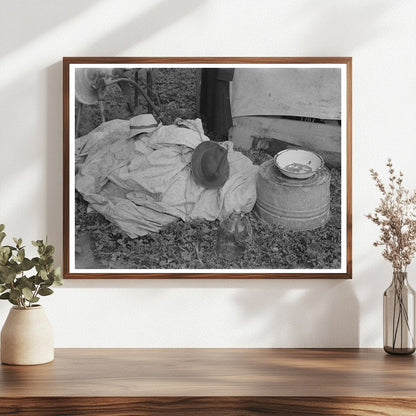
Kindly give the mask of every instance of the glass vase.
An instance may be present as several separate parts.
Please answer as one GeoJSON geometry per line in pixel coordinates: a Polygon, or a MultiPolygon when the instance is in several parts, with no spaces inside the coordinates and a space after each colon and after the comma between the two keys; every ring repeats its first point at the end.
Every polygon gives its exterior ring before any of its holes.
{"type": "Polygon", "coordinates": [[[384,350],[388,353],[393,354],[412,354],[415,350],[415,292],[408,283],[407,278],[407,272],[394,271],[393,274],[392,284],[385,290],[383,297],[384,350]]]}
{"type": "Polygon", "coordinates": [[[243,256],[247,245],[252,241],[252,227],[248,217],[241,213],[237,212],[233,212],[220,223],[217,234],[217,239],[216,250],[218,257],[231,261],[235,261],[243,256]]]}

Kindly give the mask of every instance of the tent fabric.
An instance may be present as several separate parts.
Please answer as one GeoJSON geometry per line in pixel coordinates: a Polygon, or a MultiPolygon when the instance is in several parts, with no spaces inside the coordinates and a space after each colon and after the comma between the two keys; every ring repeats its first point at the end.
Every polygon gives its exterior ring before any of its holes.
{"type": "Polygon", "coordinates": [[[129,120],[115,120],[104,123],[88,134],[76,140],[76,189],[89,204],[89,208],[101,214],[110,221],[116,224],[132,238],[145,235],[150,232],[157,232],[164,226],[178,219],[185,221],[201,218],[211,221],[224,218],[233,211],[248,212],[252,210],[256,200],[256,182],[258,168],[243,154],[234,150],[231,142],[218,143],[226,149],[230,167],[230,177],[221,189],[205,189],[196,182],[192,175],[190,166],[193,150],[203,141],[209,140],[204,134],[200,120],[179,120],[172,125],[165,126],[161,125],[152,133],[129,138],[129,120]]]}
{"type": "Polygon", "coordinates": [[[295,116],[337,120],[341,120],[341,69],[337,68],[237,68],[234,73],[234,77],[232,85],[232,93],[231,108],[233,117],[250,116],[295,116]]]}

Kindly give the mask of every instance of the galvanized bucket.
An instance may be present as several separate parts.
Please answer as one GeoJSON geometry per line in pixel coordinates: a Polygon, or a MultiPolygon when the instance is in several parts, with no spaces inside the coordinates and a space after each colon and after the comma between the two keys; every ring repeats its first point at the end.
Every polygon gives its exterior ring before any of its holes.
{"type": "Polygon", "coordinates": [[[255,209],[259,216],[266,221],[273,224],[279,224],[290,230],[301,231],[315,229],[325,225],[329,218],[330,214],[330,180],[331,176],[329,170],[324,167],[318,170],[316,174],[309,178],[305,179],[294,179],[284,176],[275,166],[272,159],[263,163],[260,167],[257,182],[257,200],[255,209]]]}

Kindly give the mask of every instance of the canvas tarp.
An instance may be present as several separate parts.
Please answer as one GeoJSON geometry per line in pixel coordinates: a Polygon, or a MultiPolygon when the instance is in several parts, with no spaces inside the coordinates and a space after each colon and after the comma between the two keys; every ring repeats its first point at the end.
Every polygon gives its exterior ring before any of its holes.
{"type": "Polygon", "coordinates": [[[341,116],[341,69],[335,68],[237,68],[234,73],[234,77],[232,85],[232,93],[231,108],[233,117],[252,116],[297,116],[314,118],[339,120],[341,116]]]}
{"type": "Polygon", "coordinates": [[[98,212],[117,225],[132,238],[159,231],[162,227],[178,219],[185,221],[200,218],[211,221],[223,218],[234,211],[248,212],[252,210],[256,200],[256,181],[258,168],[243,154],[234,150],[231,142],[220,143],[228,152],[228,159],[230,166],[230,177],[222,188],[208,190],[199,185],[192,176],[190,165],[193,151],[200,142],[210,139],[204,135],[201,122],[197,120],[178,120],[175,124],[166,126],[160,125],[151,135],[141,135],[136,138],[129,138],[129,120],[115,120],[104,123],[88,134],[76,140],[76,188],[88,203],[90,208],[98,212]]]}

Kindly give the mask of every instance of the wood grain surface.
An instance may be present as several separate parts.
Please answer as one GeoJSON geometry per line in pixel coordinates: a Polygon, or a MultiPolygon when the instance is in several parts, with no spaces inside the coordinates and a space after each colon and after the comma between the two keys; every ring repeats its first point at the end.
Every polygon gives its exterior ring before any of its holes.
{"type": "Polygon", "coordinates": [[[65,416],[74,415],[93,416],[97,415],[126,416],[254,416],[262,415],[281,416],[373,416],[381,415],[388,416],[414,416],[416,412],[416,404],[413,399],[405,398],[350,398],[344,397],[338,398],[316,397],[281,398],[277,397],[176,397],[172,398],[166,397],[159,398],[149,397],[90,397],[72,398],[66,397],[54,398],[40,397],[42,398],[25,397],[18,402],[14,399],[0,399],[0,415],[39,416],[65,416]]]}
{"type": "Polygon", "coordinates": [[[416,415],[416,366],[414,356],[391,356],[378,349],[156,349],[57,349],[55,362],[39,366],[0,366],[0,414],[39,415],[252,415],[258,414],[277,415],[416,415]]]}

